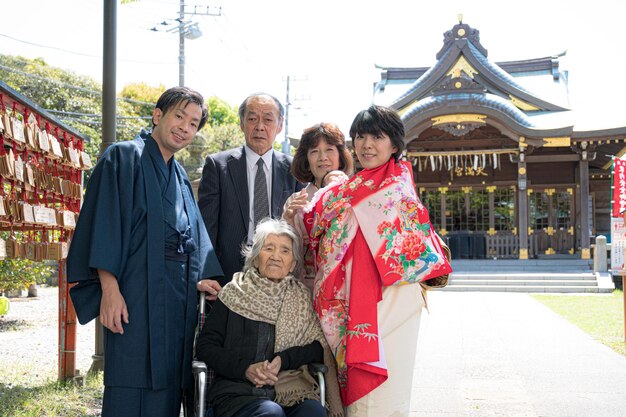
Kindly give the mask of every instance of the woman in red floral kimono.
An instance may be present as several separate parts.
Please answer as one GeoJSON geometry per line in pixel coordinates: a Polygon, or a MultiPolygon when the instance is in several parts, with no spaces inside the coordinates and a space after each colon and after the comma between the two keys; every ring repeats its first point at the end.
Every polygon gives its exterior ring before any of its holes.
{"type": "Polygon", "coordinates": [[[443,253],[441,244],[430,223],[428,212],[417,197],[410,163],[399,161],[404,147],[404,126],[398,114],[391,109],[380,106],[372,106],[357,115],[349,131],[358,159],[364,169],[349,179],[320,190],[304,210],[304,222],[310,237],[309,245],[315,256],[316,272],[314,288],[314,304],[326,336],[337,360],[342,399],[350,416],[408,416],[421,310],[425,303],[420,282],[451,273],[451,267],[443,253]]]}

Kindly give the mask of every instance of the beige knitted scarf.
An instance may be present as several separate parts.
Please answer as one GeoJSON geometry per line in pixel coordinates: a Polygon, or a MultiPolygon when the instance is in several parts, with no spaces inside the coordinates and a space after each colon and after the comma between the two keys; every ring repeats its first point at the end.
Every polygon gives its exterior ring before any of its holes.
{"type": "MultiPolygon", "coordinates": [[[[318,340],[324,348],[324,363],[329,367],[326,376],[326,402],[330,417],[340,417],[344,415],[340,398],[335,361],[327,343],[312,304],[310,291],[291,274],[276,283],[260,275],[254,267],[244,273],[240,272],[234,275],[232,281],[225,285],[219,294],[219,299],[232,311],[248,319],[264,322],[275,325],[275,353],[294,346],[302,346],[318,340]]],[[[278,376],[278,381],[275,386],[277,402],[283,406],[291,406],[306,399],[319,399],[319,387],[314,378],[310,375],[306,366],[295,370],[281,371],[278,376]]]]}

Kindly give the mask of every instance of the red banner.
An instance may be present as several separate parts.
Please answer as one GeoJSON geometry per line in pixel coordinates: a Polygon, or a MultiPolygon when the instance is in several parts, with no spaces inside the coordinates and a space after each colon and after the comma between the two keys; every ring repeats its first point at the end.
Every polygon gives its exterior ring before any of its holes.
{"type": "Polygon", "coordinates": [[[626,211],[626,160],[614,158],[613,163],[612,192],[612,217],[621,217],[623,212],[626,211]]]}

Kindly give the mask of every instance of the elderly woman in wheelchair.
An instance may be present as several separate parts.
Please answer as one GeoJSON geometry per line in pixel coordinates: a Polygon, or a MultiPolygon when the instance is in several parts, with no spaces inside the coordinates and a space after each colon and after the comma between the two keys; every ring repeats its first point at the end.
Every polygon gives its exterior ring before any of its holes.
{"type": "Polygon", "coordinates": [[[216,373],[208,392],[208,400],[215,417],[285,416],[292,417],[343,416],[335,363],[312,305],[310,290],[296,278],[302,267],[301,240],[296,231],[284,221],[268,219],[257,226],[252,246],[243,250],[245,262],[243,271],[235,275],[230,283],[224,286],[213,306],[199,337],[196,348],[196,356],[216,373]],[[328,368],[325,378],[325,398],[320,398],[320,385],[311,375],[308,365],[315,362],[325,364],[328,368]]]}

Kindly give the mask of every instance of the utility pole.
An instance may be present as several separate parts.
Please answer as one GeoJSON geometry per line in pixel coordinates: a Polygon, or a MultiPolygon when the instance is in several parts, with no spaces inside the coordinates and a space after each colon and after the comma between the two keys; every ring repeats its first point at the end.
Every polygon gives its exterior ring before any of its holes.
{"type": "Polygon", "coordinates": [[[184,86],[185,66],[185,57],[184,53],[185,39],[185,32],[183,28],[183,23],[185,15],[185,5],[184,0],[180,0],[179,21],[179,86],[184,86]]]}
{"type": "Polygon", "coordinates": [[[286,81],[286,90],[285,113],[285,124],[284,129],[285,127],[284,140],[282,146],[282,152],[286,154],[290,154],[290,145],[288,135],[289,110],[290,106],[290,76],[287,76],[286,81]]]}
{"type": "MultiPolygon", "coordinates": [[[[185,39],[195,40],[202,35],[197,22],[193,22],[189,20],[185,20],[185,16],[194,16],[198,15],[207,16],[221,16],[221,7],[218,7],[216,11],[212,11],[210,6],[191,5],[185,5],[185,0],[180,0],[178,18],[174,19],[179,25],[166,31],[170,33],[178,31],[179,35],[179,86],[184,86],[185,80],[185,39]],[[193,10],[187,8],[193,7],[193,10]]],[[[166,26],[171,24],[164,20],[160,25],[166,26]]],[[[155,26],[149,30],[157,32],[160,30],[155,26]]]]}
{"type": "MultiPolygon", "coordinates": [[[[297,78],[290,76],[288,76],[282,80],[286,80],[286,89],[285,112],[284,140],[282,143],[282,152],[286,154],[290,154],[290,143],[288,135],[289,117],[289,112],[292,105],[290,91],[290,81],[303,81],[307,80],[307,77],[303,78],[297,78]]],[[[294,100],[302,100],[309,99],[300,97],[294,100]]],[[[300,107],[295,107],[295,109],[300,109],[300,107]]]]}
{"type": "Polygon", "coordinates": [[[185,0],[180,0],[179,16],[178,20],[179,24],[178,28],[179,32],[179,86],[184,86],[185,80],[185,36],[189,37],[190,39],[194,39],[202,35],[197,26],[197,24],[192,24],[189,21],[185,22],[185,15],[221,16],[221,6],[217,12],[211,12],[208,5],[204,12],[198,10],[199,6],[194,6],[194,10],[188,13],[185,9],[185,0]],[[190,31],[195,28],[196,33],[194,34],[190,31]]]}
{"type": "MultiPolygon", "coordinates": [[[[113,0],[105,0],[104,5],[103,34],[103,71],[102,120],[102,140],[100,148],[100,155],[111,145],[116,142],[116,68],[117,24],[117,1],[113,0]]],[[[103,371],[104,367],[104,333],[103,326],[99,320],[95,320],[95,340],[94,353],[92,356],[92,363],[88,372],[91,374],[103,371]]],[[[66,265],[64,261],[63,268],[66,265]]]]}

